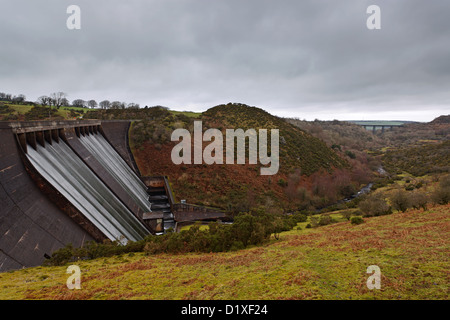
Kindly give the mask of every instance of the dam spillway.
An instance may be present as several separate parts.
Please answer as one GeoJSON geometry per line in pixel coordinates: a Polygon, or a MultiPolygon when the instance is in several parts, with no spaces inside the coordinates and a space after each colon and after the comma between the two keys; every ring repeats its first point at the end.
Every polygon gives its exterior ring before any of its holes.
{"type": "Polygon", "coordinates": [[[0,122],[0,272],[40,265],[58,249],[70,244],[76,247],[82,247],[89,241],[117,240],[122,243],[139,240],[151,234],[159,234],[172,229],[176,230],[195,221],[229,221],[230,217],[222,210],[185,203],[176,203],[167,176],[142,176],[130,150],[128,134],[132,120],[83,120],[79,121],[52,121],[0,122]]]}
{"type": "Polygon", "coordinates": [[[143,182],[128,146],[128,131],[131,121],[84,121],[0,122],[0,272],[20,268],[39,265],[56,250],[70,243],[77,247],[82,246],[88,241],[118,240],[123,243],[142,239],[146,236],[163,230],[163,214],[156,212],[152,212],[147,191],[148,186],[143,182]]]}
{"type": "Polygon", "coordinates": [[[99,132],[84,136],[80,136],[80,141],[91,153],[119,183],[132,197],[143,211],[150,212],[151,210],[151,206],[148,200],[147,186],[142,182],[136,174],[126,163],[99,132]]]}
{"type": "Polygon", "coordinates": [[[149,233],[146,229],[116,196],[112,192],[82,161],[70,148],[63,140],[46,145],[45,147],[38,145],[36,151],[33,147],[28,147],[27,156],[31,163],[46,180],[52,185],[110,240],[117,240],[121,242],[128,240],[137,241],[142,239],[149,233]]]}

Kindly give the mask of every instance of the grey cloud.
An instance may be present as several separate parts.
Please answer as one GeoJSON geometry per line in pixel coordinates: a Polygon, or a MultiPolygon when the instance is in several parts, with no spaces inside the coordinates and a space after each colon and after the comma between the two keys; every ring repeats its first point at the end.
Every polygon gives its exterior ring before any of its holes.
{"type": "Polygon", "coordinates": [[[113,99],[138,102],[142,105],[164,104],[174,108],[192,107],[202,111],[218,103],[240,102],[263,107],[271,113],[313,118],[317,115],[348,119],[353,114],[382,117],[385,112],[410,110],[425,113],[428,121],[448,107],[450,92],[447,87],[450,79],[450,20],[447,16],[450,6],[447,0],[422,1],[310,0],[305,1],[291,0],[223,0],[87,1],[5,1],[1,4],[4,15],[0,22],[0,69],[0,91],[25,94],[32,99],[44,94],[61,90],[68,92],[71,98],[113,99]],[[70,31],[64,26],[67,18],[65,11],[69,4],[78,4],[82,12],[82,30],[70,31]],[[382,30],[370,31],[365,27],[367,17],[366,8],[375,3],[382,9],[382,30]]]}

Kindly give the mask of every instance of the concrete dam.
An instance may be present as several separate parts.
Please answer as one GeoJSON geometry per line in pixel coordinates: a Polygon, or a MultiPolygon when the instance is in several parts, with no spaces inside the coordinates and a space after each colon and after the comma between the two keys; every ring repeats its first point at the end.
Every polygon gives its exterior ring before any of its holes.
{"type": "Polygon", "coordinates": [[[169,228],[199,220],[227,220],[226,214],[219,210],[182,203],[175,203],[167,178],[163,176],[142,177],[128,145],[128,133],[131,121],[108,121],[87,120],[83,121],[0,122],[0,272],[20,268],[40,265],[56,250],[68,244],[79,247],[90,241],[103,241],[107,239],[125,244],[129,241],[138,241],[149,235],[162,233],[169,228]]]}

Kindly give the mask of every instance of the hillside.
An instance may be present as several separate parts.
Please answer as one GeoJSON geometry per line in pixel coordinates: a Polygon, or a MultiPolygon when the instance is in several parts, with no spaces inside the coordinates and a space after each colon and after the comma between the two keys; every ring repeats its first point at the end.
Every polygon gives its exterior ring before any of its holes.
{"type": "MultiPolygon", "coordinates": [[[[448,169],[448,125],[446,116],[426,124],[411,124],[393,131],[374,135],[353,124],[330,121],[287,121],[273,116],[261,109],[240,104],[215,106],[203,113],[173,111],[163,107],[117,110],[95,110],[85,113],[84,118],[109,119],[135,119],[130,129],[129,142],[142,175],[167,175],[178,200],[185,199],[190,203],[218,206],[236,214],[256,207],[264,213],[262,221],[252,219],[248,213],[236,217],[232,225],[193,226],[187,232],[171,233],[122,247],[94,244],[79,249],[86,254],[70,255],[84,259],[70,262],[81,267],[81,290],[67,290],[67,266],[39,267],[0,274],[0,299],[246,299],[442,299],[448,299],[448,280],[450,213],[448,179],[442,176],[448,169]],[[178,128],[193,129],[194,120],[202,120],[203,129],[251,128],[280,129],[280,172],[274,176],[260,176],[259,165],[173,165],[170,155],[175,143],[170,141],[171,132],[178,128]],[[354,193],[361,184],[375,181],[371,194],[336,206],[321,215],[313,215],[317,209],[354,193]],[[367,268],[372,264],[381,268],[381,290],[367,289],[367,268]],[[369,172],[382,164],[389,174],[374,181],[369,172]],[[370,211],[380,203],[389,208],[380,214],[370,211]],[[280,232],[282,220],[291,227],[300,221],[291,231],[280,232]],[[406,212],[401,213],[399,196],[405,196],[406,212]],[[275,213],[298,211],[308,214],[280,215],[275,213]],[[347,220],[353,218],[353,222],[363,219],[364,223],[355,225],[347,220]],[[426,205],[418,205],[425,199],[426,205]]],[[[34,118],[58,117],[61,110],[41,109],[30,106],[3,104],[0,108],[0,115],[34,118]]],[[[54,253],[50,261],[59,257],[54,253]]]]}
{"type": "Polygon", "coordinates": [[[261,109],[240,104],[228,104],[214,107],[201,114],[197,119],[202,121],[203,129],[216,128],[222,131],[224,135],[226,129],[269,129],[278,128],[280,132],[280,170],[275,176],[260,176],[260,165],[229,165],[173,165],[171,158],[171,150],[177,143],[169,141],[172,131],[177,128],[185,128],[192,132],[195,117],[189,117],[183,114],[174,114],[163,108],[150,108],[146,111],[148,115],[143,121],[135,122],[130,132],[130,144],[138,166],[143,175],[167,175],[178,200],[184,199],[190,203],[217,206],[233,212],[245,211],[254,206],[262,205],[275,210],[295,210],[301,207],[321,206],[349,195],[363,183],[367,182],[365,175],[358,171],[359,176],[353,174],[350,158],[328,147],[323,141],[288,123],[280,118],[273,116],[261,109]],[[322,185],[324,180],[328,186],[322,185]]]}
{"type": "Polygon", "coordinates": [[[220,105],[201,113],[174,111],[164,107],[113,109],[92,109],[69,107],[47,107],[32,103],[14,104],[5,100],[0,106],[0,120],[49,120],[82,118],[86,119],[119,120],[135,120],[130,133],[130,145],[142,174],[147,175],[168,175],[178,200],[184,199],[191,203],[220,207],[234,213],[262,205],[269,209],[277,211],[308,210],[326,206],[351,195],[370,180],[370,172],[365,160],[361,162],[357,153],[357,161],[353,160],[354,153],[348,153],[326,145],[320,137],[316,137],[278,117],[273,116],[261,109],[240,104],[220,105]],[[173,165],[170,157],[172,148],[175,144],[170,141],[172,132],[178,128],[187,128],[192,132],[194,120],[201,120],[205,131],[209,128],[226,129],[272,129],[276,128],[280,130],[280,166],[277,176],[260,176],[260,164],[254,165],[173,165]]]}
{"type": "Polygon", "coordinates": [[[343,121],[322,121],[320,120],[310,121],[288,118],[285,120],[314,136],[322,140],[330,147],[341,154],[349,157],[353,167],[358,167],[364,170],[369,169],[373,171],[377,171],[381,164],[380,158],[375,156],[385,145],[384,137],[373,133],[354,123],[343,121]]]}
{"type": "Polygon", "coordinates": [[[441,115],[432,121],[425,123],[414,122],[376,121],[355,121],[351,122],[341,121],[320,121],[322,120],[308,121],[288,118],[286,120],[302,129],[326,142],[328,146],[332,146],[344,150],[349,150],[357,155],[360,152],[366,150],[374,151],[385,150],[389,148],[396,148],[427,145],[427,144],[445,141],[450,139],[450,116],[441,115]],[[388,128],[383,132],[379,129],[373,135],[372,130],[367,130],[355,123],[364,124],[388,124],[390,123],[403,124],[402,126],[394,127],[392,130],[388,128]]]}
{"type": "Polygon", "coordinates": [[[210,128],[242,128],[243,130],[252,129],[279,129],[280,133],[280,170],[285,173],[291,172],[295,169],[300,169],[304,175],[309,175],[322,169],[329,170],[346,166],[348,164],[344,160],[338,157],[336,153],[327,148],[323,141],[308,134],[303,130],[299,129],[280,118],[276,117],[261,109],[241,104],[229,104],[225,105],[220,105],[209,109],[202,114],[202,119],[210,128]]]}
{"type": "Polygon", "coordinates": [[[279,240],[272,240],[266,245],[233,252],[200,254],[196,253],[174,255],[166,254],[147,255],[143,252],[74,263],[81,268],[81,290],[67,290],[67,266],[55,267],[39,267],[0,274],[0,299],[202,299],[209,300],[218,299],[383,299],[448,299],[448,272],[450,239],[447,235],[450,230],[450,205],[432,207],[427,211],[415,210],[384,216],[366,218],[364,224],[356,225],[345,222],[312,229],[294,230],[282,233],[279,240]],[[365,271],[370,264],[379,266],[381,273],[381,290],[369,290],[365,284],[369,276],[365,271]]]}
{"type": "Polygon", "coordinates": [[[399,147],[409,147],[414,145],[419,146],[437,142],[449,140],[450,138],[450,123],[448,122],[449,116],[440,116],[430,122],[424,123],[410,123],[390,131],[389,130],[384,133],[382,137],[384,145],[388,147],[398,148],[399,147]]]}
{"type": "Polygon", "coordinates": [[[29,103],[19,104],[6,101],[0,101],[0,121],[18,121],[41,120],[73,120],[82,116],[88,109],[76,107],[61,107],[58,109],[55,107],[42,106],[34,103],[29,103]]]}
{"type": "Polygon", "coordinates": [[[440,116],[431,121],[430,123],[434,125],[437,124],[437,125],[442,124],[450,124],[450,115],[444,115],[440,116]]]}
{"type": "Polygon", "coordinates": [[[322,120],[309,121],[289,118],[285,120],[315,136],[326,142],[329,147],[333,146],[336,148],[342,148],[345,150],[357,151],[368,150],[380,146],[382,142],[376,134],[375,136],[372,132],[365,129],[361,126],[354,123],[342,121],[320,121],[322,120]]]}
{"type": "Polygon", "coordinates": [[[450,172],[450,139],[442,142],[437,142],[430,144],[420,146],[406,147],[393,150],[388,150],[383,157],[383,162],[386,170],[394,174],[396,173],[407,172],[415,176],[422,176],[428,174],[437,174],[450,172]]]}

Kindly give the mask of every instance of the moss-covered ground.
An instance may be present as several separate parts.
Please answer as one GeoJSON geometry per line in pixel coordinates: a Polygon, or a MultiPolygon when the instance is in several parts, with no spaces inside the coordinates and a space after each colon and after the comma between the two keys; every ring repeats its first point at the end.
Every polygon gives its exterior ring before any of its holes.
{"type": "Polygon", "coordinates": [[[168,255],[170,254],[149,255],[138,253],[86,261],[73,262],[81,268],[81,290],[69,290],[65,284],[69,276],[66,272],[68,265],[59,267],[36,267],[0,274],[0,299],[212,299],[401,299],[449,299],[450,205],[432,207],[427,211],[415,210],[378,217],[366,218],[362,225],[353,225],[347,221],[311,229],[301,228],[282,233],[279,241],[273,239],[266,245],[233,252],[221,253],[168,255]],[[381,271],[381,289],[368,290],[366,268],[371,265],[378,265],[381,271]]]}

